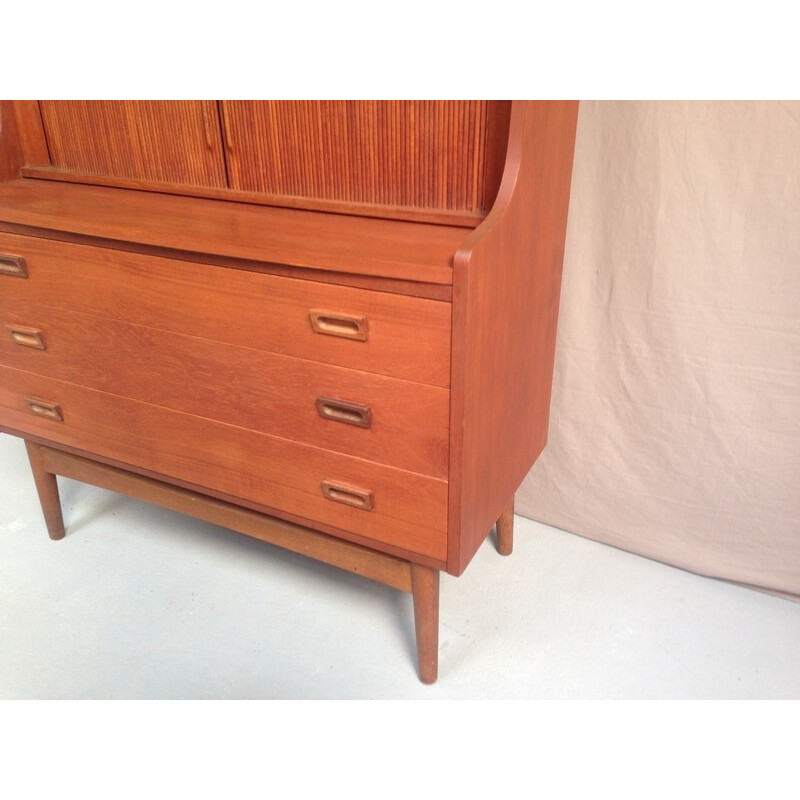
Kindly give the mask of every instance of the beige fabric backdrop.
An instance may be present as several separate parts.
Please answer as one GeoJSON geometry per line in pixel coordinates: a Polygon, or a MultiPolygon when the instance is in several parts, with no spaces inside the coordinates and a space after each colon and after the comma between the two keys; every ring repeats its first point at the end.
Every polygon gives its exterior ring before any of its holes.
{"type": "Polygon", "coordinates": [[[517,512],[566,530],[700,573],[800,596],[800,102],[584,102],[580,107],[558,337],[549,443],[517,496],[517,512]]]}

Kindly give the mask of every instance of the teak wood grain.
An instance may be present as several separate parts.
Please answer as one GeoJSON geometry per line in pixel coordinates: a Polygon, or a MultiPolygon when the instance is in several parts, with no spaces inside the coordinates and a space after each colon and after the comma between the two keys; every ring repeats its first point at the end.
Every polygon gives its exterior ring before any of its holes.
{"type": "Polygon", "coordinates": [[[413,592],[421,680],[431,683],[438,674],[439,570],[459,576],[496,523],[499,552],[513,549],[513,495],[546,442],[577,103],[514,101],[166,101],[13,101],[0,103],[0,411],[0,430],[25,438],[50,535],[63,535],[55,474],[67,474],[230,521],[252,535],[307,548],[313,557],[362,567],[413,592]]]}
{"type": "MultiPolygon", "coordinates": [[[[407,561],[375,552],[339,539],[189,490],[174,486],[62,451],[26,441],[29,455],[36,464],[35,474],[51,477],[60,475],[139,499],[216,524],[406,592],[412,592],[410,565],[407,561]]],[[[61,511],[58,505],[52,527],[56,530],[61,511]]],[[[63,521],[59,533],[64,536],[63,521]]]]}
{"type": "Polygon", "coordinates": [[[379,206],[367,203],[314,197],[280,195],[226,188],[167,183],[159,181],[71,172],[51,167],[32,167],[24,166],[19,171],[18,177],[92,185],[221,200],[232,203],[243,203],[318,211],[339,214],[424,223],[429,223],[473,229],[485,217],[484,213],[442,209],[432,209],[401,206],[379,206]]]}
{"type": "Polygon", "coordinates": [[[432,684],[437,680],[438,674],[439,597],[439,588],[440,578],[439,571],[416,564],[411,565],[411,575],[414,603],[415,626],[420,678],[423,683],[432,684]]]}
{"type": "Polygon", "coordinates": [[[112,188],[42,180],[23,179],[0,183],[0,219],[8,223],[159,247],[190,253],[197,252],[316,269],[442,284],[452,283],[452,256],[465,237],[464,228],[233,203],[201,198],[133,191],[127,192],[112,188]]]}
{"type": "Polygon", "coordinates": [[[0,367],[0,410],[5,426],[129,464],[145,467],[161,475],[174,476],[195,485],[213,487],[221,492],[353,531],[374,540],[378,546],[382,541],[438,559],[445,559],[447,482],[235,426],[5,367],[0,367]],[[374,495],[374,508],[369,512],[324,497],[322,481],[369,491],[374,495]],[[58,405],[64,422],[30,412],[29,398],[41,406],[58,405]]]}
{"type": "Polygon", "coordinates": [[[226,186],[226,170],[223,156],[217,105],[215,101],[145,101],[71,100],[67,101],[39,101],[52,167],[95,175],[152,180],[192,186],[226,186]]]}
{"type": "Polygon", "coordinates": [[[0,364],[153,404],[442,479],[447,479],[449,393],[446,389],[199,338],[77,312],[48,307],[29,301],[7,300],[0,289],[0,319],[10,321],[0,337],[0,364]],[[368,408],[369,425],[351,424],[346,409],[348,402],[368,408]],[[323,418],[316,405],[319,398],[327,399],[321,405],[330,415],[323,418]],[[337,416],[339,406],[346,410],[337,416]]]}
{"type": "Polygon", "coordinates": [[[231,188],[278,197],[299,197],[351,203],[385,209],[389,216],[396,207],[470,212],[484,217],[497,191],[497,171],[484,171],[484,163],[496,161],[505,143],[503,130],[496,136],[488,135],[490,109],[494,116],[492,130],[500,128],[500,116],[493,107],[504,104],[497,101],[222,101],[222,114],[231,188]]]}
{"type": "Polygon", "coordinates": [[[444,387],[450,383],[450,303],[227,268],[23,236],[0,233],[0,253],[25,256],[29,277],[26,281],[5,280],[0,286],[0,294],[9,301],[71,310],[212,340],[444,387]],[[357,341],[313,332],[308,315],[314,309],[365,317],[368,328],[367,341],[357,341]]]}
{"type": "Polygon", "coordinates": [[[7,181],[17,177],[24,163],[21,144],[19,136],[17,123],[13,102],[6,100],[0,100],[0,181],[7,181]]]}
{"type": "MultiPolygon", "coordinates": [[[[21,158],[22,169],[26,166],[41,165],[49,167],[50,159],[38,102],[29,100],[6,101],[11,107],[14,119],[13,127],[16,131],[21,158]]],[[[18,177],[15,173],[3,178],[7,180],[18,177]]],[[[6,118],[6,127],[11,124],[10,119],[6,118]]]]}
{"type": "Polygon", "coordinates": [[[26,440],[25,444],[31,468],[49,536],[53,540],[59,540],[65,537],[65,530],[56,476],[52,470],[48,470],[44,463],[42,447],[26,440]]]}
{"type": "Polygon", "coordinates": [[[405,548],[384,542],[376,544],[375,540],[350,530],[289,512],[284,509],[278,509],[227,493],[206,485],[200,485],[178,478],[173,475],[167,476],[149,469],[95,453],[91,453],[74,446],[56,442],[45,436],[21,430],[7,424],[0,424],[0,433],[4,433],[41,446],[55,448],[62,452],[100,464],[115,468],[131,475],[137,475],[213,498],[272,517],[324,533],[378,552],[440,570],[446,570],[446,565],[443,560],[430,557],[405,548]]]}
{"type": "Polygon", "coordinates": [[[505,556],[511,555],[513,548],[514,508],[514,501],[513,498],[496,522],[497,546],[498,553],[505,556]]]}
{"type": "Polygon", "coordinates": [[[557,321],[577,114],[577,102],[532,102],[513,106],[507,160],[503,179],[493,211],[455,254],[454,269],[450,491],[448,571],[461,574],[546,444],[557,321]]]}
{"type": "Polygon", "coordinates": [[[133,497],[219,525],[366,578],[412,594],[413,599],[420,679],[425,683],[434,683],[438,672],[439,574],[437,570],[351,544],[329,536],[184,489],[131,473],[50,447],[25,441],[35,479],[53,488],[44,507],[48,529],[56,533],[52,538],[64,538],[64,529],[55,476],[60,475],[133,497]]]}
{"type": "Polygon", "coordinates": [[[510,101],[417,101],[411,100],[319,101],[16,101],[19,116],[26,117],[24,176],[117,187],[359,215],[474,227],[492,206],[499,184],[507,137],[510,101]]]}
{"type": "Polygon", "coordinates": [[[406,279],[390,278],[301,267],[199,252],[187,252],[151,245],[98,238],[86,235],[45,229],[5,222],[0,217],[0,235],[7,234],[29,237],[31,241],[48,240],[97,247],[116,252],[129,252],[186,262],[243,270],[320,283],[366,289],[377,292],[403,295],[447,302],[452,302],[452,285],[446,284],[422,283],[406,279]]]}

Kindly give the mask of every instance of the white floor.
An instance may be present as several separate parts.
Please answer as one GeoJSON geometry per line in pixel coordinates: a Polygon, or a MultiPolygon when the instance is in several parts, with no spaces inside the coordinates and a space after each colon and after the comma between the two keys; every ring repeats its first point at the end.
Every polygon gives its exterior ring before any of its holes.
{"type": "Polygon", "coordinates": [[[503,559],[488,540],[462,578],[442,577],[439,682],[424,687],[416,677],[411,601],[409,596],[207,524],[75,482],[59,478],[68,534],[60,543],[48,540],[21,441],[0,435],[0,698],[143,699],[438,699],[597,699],[800,699],[800,604],[696,576],[517,517],[514,556],[503,559]]]}

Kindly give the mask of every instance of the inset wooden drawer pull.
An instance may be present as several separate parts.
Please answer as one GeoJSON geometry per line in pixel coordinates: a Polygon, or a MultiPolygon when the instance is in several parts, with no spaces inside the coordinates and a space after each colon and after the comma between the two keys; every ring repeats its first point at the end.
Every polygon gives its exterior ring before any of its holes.
{"type": "Polygon", "coordinates": [[[0,254],[0,274],[20,277],[24,278],[28,278],[24,257],[15,256],[0,254]]]}
{"type": "Polygon", "coordinates": [[[46,346],[41,331],[37,329],[20,326],[6,326],[12,340],[16,344],[41,350],[45,350],[46,346]]]}
{"type": "Polygon", "coordinates": [[[363,341],[367,341],[367,321],[365,317],[348,315],[335,312],[316,310],[310,310],[309,316],[313,330],[318,333],[363,341]]]}
{"type": "Polygon", "coordinates": [[[329,481],[323,481],[321,485],[324,496],[328,499],[337,502],[356,508],[364,510],[371,511],[373,507],[373,499],[370,491],[334,483],[329,481]]]}
{"type": "Polygon", "coordinates": [[[319,397],[316,401],[316,405],[319,415],[323,418],[367,428],[371,426],[371,411],[368,406],[328,397],[319,397]]]}
{"type": "Polygon", "coordinates": [[[56,421],[63,422],[63,415],[59,405],[31,398],[25,398],[29,410],[33,413],[56,421]]]}

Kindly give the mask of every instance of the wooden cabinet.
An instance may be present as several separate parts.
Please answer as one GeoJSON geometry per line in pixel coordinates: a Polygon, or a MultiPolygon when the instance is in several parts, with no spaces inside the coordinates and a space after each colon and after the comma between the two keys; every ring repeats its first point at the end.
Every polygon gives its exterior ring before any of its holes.
{"type": "Polygon", "coordinates": [[[55,475],[74,477],[193,514],[413,593],[421,678],[428,683],[437,676],[438,576],[442,569],[458,576],[496,523],[501,552],[510,553],[513,494],[545,444],[576,114],[576,103],[490,102],[3,102],[0,214],[0,429],[25,439],[51,538],[64,536],[55,475]]]}

